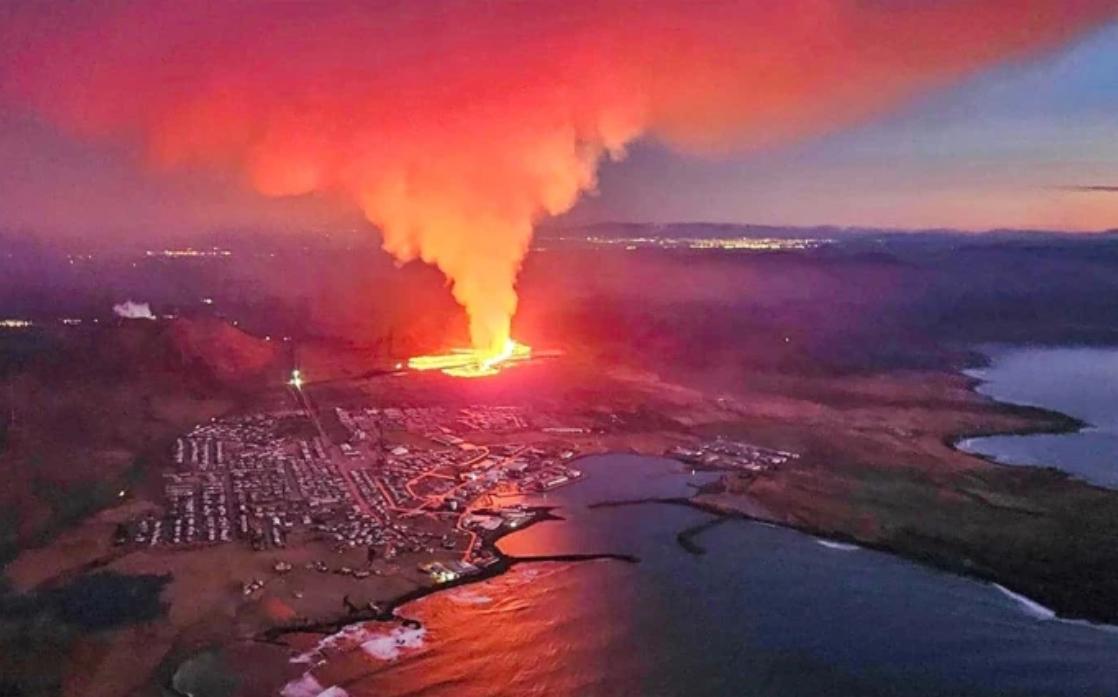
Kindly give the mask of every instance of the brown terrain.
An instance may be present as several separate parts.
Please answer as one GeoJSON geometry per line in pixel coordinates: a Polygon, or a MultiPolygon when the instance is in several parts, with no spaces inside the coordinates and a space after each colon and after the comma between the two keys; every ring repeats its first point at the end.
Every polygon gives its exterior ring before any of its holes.
{"type": "MultiPolygon", "coordinates": [[[[693,503],[730,515],[747,514],[823,535],[875,547],[941,567],[991,579],[1073,616],[1118,622],[1118,493],[1092,487],[1043,469],[1002,467],[956,451],[952,440],[967,435],[1073,429],[1077,423],[1052,412],[999,405],[975,393],[967,377],[944,371],[906,371],[826,377],[752,373],[717,395],[668,382],[648,372],[602,367],[580,358],[540,361],[489,380],[453,384],[440,376],[360,377],[369,357],[319,346],[307,349],[301,362],[317,380],[308,391],[320,405],[356,399],[368,404],[422,404],[449,400],[543,404],[605,427],[607,432],[574,438],[583,452],[626,451],[659,454],[672,445],[723,435],[803,454],[793,465],[753,478],[726,474],[720,491],[699,494],[693,503]]],[[[190,551],[137,551],[111,546],[115,524],[159,502],[151,484],[167,463],[169,439],[199,422],[233,409],[269,403],[289,365],[275,344],[253,339],[226,325],[181,323],[119,326],[111,337],[95,336],[71,345],[56,367],[33,366],[12,379],[7,398],[20,408],[20,425],[1,456],[6,510],[18,511],[7,539],[21,552],[4,568],[10,598],[32,598],[95,569],[128,576],[166,576],[161,596],[164,617],[93,631],[64,628],[65,620],[48,612],[0,622],[0,672],[13,685],[54,686],[66,695],[150,695],[153,681],[165,684],[177,664],[211,646],[248,650],[263,630],[298,618],[345,618],[344,597],[357,604],[391,599],[428,582],[410,558],[376,564],[381,574],[361,580],[306,571],[304,562],[336,554],[313,543],[261,554],[235,543],[190,551]],[[267,580],[264,592],[246,598],[239,584],[250,577],[267,580]],[[284,576],[271,570],[278,559],[296,567],[284,576]]],[[[268,694],[254,680],[244,694],[268,694]]]]}

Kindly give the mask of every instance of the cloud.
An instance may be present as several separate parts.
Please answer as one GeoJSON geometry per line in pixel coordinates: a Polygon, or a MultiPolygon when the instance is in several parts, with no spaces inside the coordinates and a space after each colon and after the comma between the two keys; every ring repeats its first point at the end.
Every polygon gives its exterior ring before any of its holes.
{"type": "Polygon", "coordinates": [[[1062,46],[1118,16],[1116,0],[495,0],[323,0],[315,2],[184,0],[88,0],[84,2],[19,2],[0,16],[0,96],[81,137],[140,141],[157,167],[202,166],[240,171],[258,191],[277,197],[323,192],[348,200],[382,231],[384,248],[402,262],[419,259],[440,268],[469,317],[475,347],[496,351],[506,342],[517,305],[516,280],[538,220],[569,210],[581,195],[595,191],[600,162],[621,156],[636,138],[653,138],[684,151],[713,153],[769,146],[852,124],[995,64],[1027,59],[1062,46]]]}
{"type": "Polygon", "coordinates": [[[1087,193],[1118,193],[1118,186],[1102,185],[1071,185],[1060,187],[1062,190],[1074,192],[1087,193]]]}

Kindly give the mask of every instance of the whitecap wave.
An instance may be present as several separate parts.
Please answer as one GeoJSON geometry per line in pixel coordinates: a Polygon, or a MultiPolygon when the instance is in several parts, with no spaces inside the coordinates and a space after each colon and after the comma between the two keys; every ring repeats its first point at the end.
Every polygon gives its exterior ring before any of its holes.
{"type": "Polygon", "coordinates": [[[963,452],[974,454],[976,448],[976,444],[983,439],[981,438],[966,438],[955,442],[955,448],[963,452]]]}
{"type": "Polygon", "coordinates": [[[397,627],[386,633],[373,636],[362,643],[360,648],[368,655],[379,660],[390,661],[397,659],[405,650],[415,650],[423,647],[426,630],[421,627],[417,628],[397,627]]]}
{"type": "Polygon", "coordinates": [[[323,638],[313,647],[307,651],[292,658],[290,662],[296,664],[314,664],[320,662],[330,652],[343,652],[359,646],[375,633],[361,624],[348,625],[338,632],[323,638]]]}
{"type": "Polygon", "coordinates": [[[995,588],[1008,597],[1015,601],[1024,612],[1030,616],[1042,621],[1052,620],[1056,618],[1056,613],[1052,610],[1040,604],[1025,596],[1016,593],[998,584],[993,584],[995,588]]]}
{"type": "Polygon", "coordinates": [[[342,687],[332,686],[325,689],[312,674],[308,672],[301,677],[286,684],[280,693],[282,697],[349,697],[347,692],[342,687]]]}
{"type": "Polygon", "coordinates": [[[829,549],[841,551],[856,551],[862,549],[858,545],[819,538],[814,538],[816,543],[829,549]]]}
{"type": "Polygon", "coordinates": [[[998,584],[991,584],[1001,593],[1015,601],[1026,614],[1040,621],[1053,621],[1065,624],[1089,628],[1114,634],[1118,634],[1118,625],[1091,622],[1086,620],[1060,618],[1055,611],[1025,596],[1016,593],[998,584]]]}
{"type": "Polygon", "coordinates": [[[312,674],[308,672],[299,678],[288,682],[281,690],[281,697],[319,697],[323,692],[323,686],[316,680],[312,674]]]}

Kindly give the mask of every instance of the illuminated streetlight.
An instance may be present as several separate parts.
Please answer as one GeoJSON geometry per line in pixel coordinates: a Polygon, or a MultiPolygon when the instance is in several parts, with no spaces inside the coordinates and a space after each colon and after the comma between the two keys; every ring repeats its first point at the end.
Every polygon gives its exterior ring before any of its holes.
{"type": "Polygon", "coordinates": [[[288,384],[298,390],[301,390],[304,383],[301,373],[300,369],[296,369],[292,371],[292,376],[288,384]]]}

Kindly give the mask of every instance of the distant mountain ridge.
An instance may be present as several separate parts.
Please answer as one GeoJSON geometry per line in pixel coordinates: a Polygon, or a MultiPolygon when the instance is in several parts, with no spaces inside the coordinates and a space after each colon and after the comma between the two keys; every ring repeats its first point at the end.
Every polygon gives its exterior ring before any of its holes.
{"type": "Polygon", "coordinates": [[[957,238],[980,239],[987,241],[1045,237],[1070,241],[1076,239],[1118,238],[1118,228],[1093,232],[1062,232],[1042,230],[1002,228],[979,231],[973,231],[945,228],[925,228],[905,229],[826,225],[801,227],[752,224],[695,222],[673,223],[630,222],[602,222],[583,225],[569,226],[546,224],[541,226],[538,235],[541,240],[580,234],[608,237],[658,236],[680,238],[707,238],[746,237],[784,239],[809,238],[834,238],[839,240],[865,237],[916,238],[957,238]]]}

